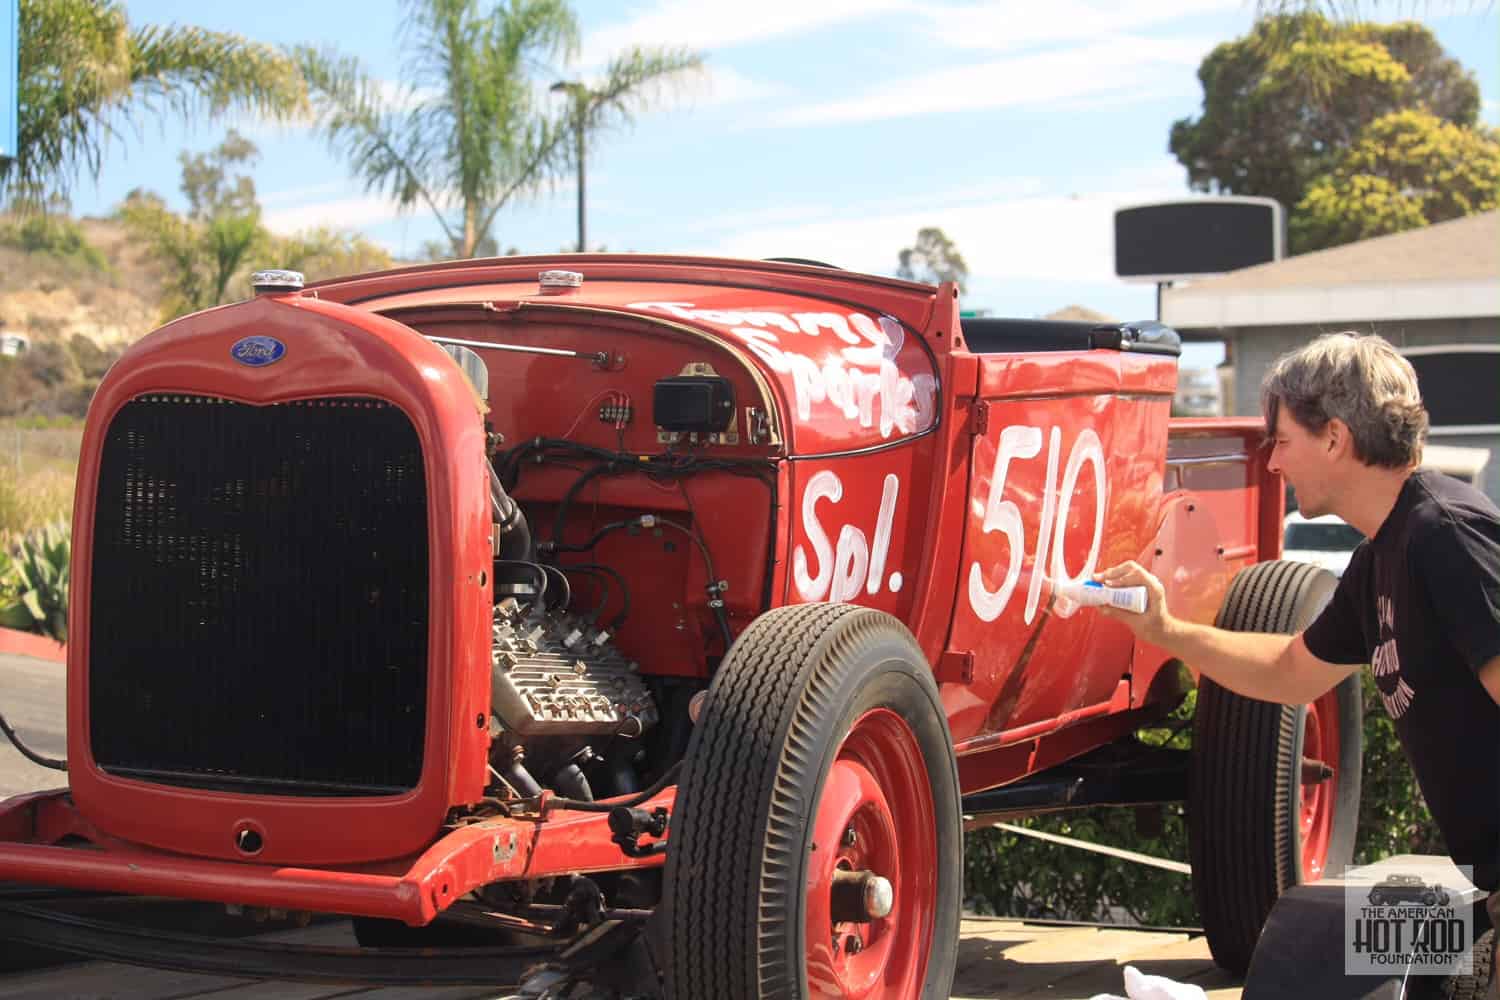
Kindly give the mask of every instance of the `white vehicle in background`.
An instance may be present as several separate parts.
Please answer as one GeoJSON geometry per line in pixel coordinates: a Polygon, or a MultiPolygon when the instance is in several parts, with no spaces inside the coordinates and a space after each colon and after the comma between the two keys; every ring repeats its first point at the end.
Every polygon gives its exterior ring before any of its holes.
{"type": "Polygon", "coordinates": [[[1359,531],[1337,516],[1330,514],[1306,519],[1298,510],[1286,515],[1284,523],[1283,558],[1316,565],[1341,577],[1350,560],[1353,551],[1365,538],[1359,531]]]}

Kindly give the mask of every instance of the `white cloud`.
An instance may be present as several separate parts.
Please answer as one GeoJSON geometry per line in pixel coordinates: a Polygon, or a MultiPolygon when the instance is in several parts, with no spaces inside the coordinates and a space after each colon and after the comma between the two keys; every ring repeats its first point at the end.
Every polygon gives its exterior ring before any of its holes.
{"type": "Polygon", "coordinates": [[[351,182],[346,179],[291,189],[259,194],[258,199],[263,207],[303,203],[311,199],[348,191],[351,182]]]}
{"type": "Polygon", "coordinates": [[[698,218],[673,227],[676,232],[691,234],[763,230],[769,227],[790,226],[854,218],[871,218],[948,210],[961,210],[977,202],[1020,199],[1044,194],[1046,182],[1040,177],[1018,176],[995,178],[983,183],[945,191],[925,191],[919,194],[867,202],[842,202],[836,205],[781,204],[768,206],[753,211],[698,218]]]}
{"type": "MultiPolygon", "coordinates": [[[[340,229],[356,229],[397,218],[402,213],[395,201],[381,195],[367,195],[308,202],[265,213],[262,223],[274,233],[285,235],[315,227],[325,226],[340,229]]],[[[261,199],[268,203],[291,200],[290,195],[306,195],[306,191],[280,193],[289,197],[279,197],[276,192],[261,199]]]]}
{"type": "Polygon", "coordinates": [[[960,49],[1006,51],[1049,44],[1114,39],[1123,33],[1200,14],[1239,10],[1249,16],[1252,9],[1242,0],[1153,0],[1149,3],[1120,4],[1117,0],[1053,0],[1045,5],[1008,0],[959,5],[926,3],[919,0],[762,0],[751,8],[736,0],[657,0],[629,11],[625,20],[588,33],[582,45],[582,65],[592,67],[602,65],[614,54],[633,45],[684,47],[710,51],[790,36],[802,36],[818,30],[894,14],[909,14],[925,23],[925,33],[938,42],[960,49]]]}
{"type": "Polygon", "coordinates": [[[699,107],[748,102],[788,94],[788,89],[783,85],[754,79],[726,66],[710,64],[705,70],[706,76],[702,90],[704,95],[690,102],[699,107]]]}
{"type": "Polygon", "coordinates": [[[1184,166],[1174,157],[1163,155],[1149,163],[1112,170],[1107,180],[1100,183],[1112,190],[1138,190],[1157,194],[1164,193],[1170,197],[1188,197],[1187,179],[1184,166]]]}
{"type": "Polygon", "coordinates": [[[1005,51],[1054,43],[1108,39],[1148,26],[1196,15],[1237,10],[1249,12],[1244,0],[1153,0],[1149,3],[1120,3],[1114,0],[1053,0],[1048,3],[997,3],[948,7],[922,7],[921,12],[929,18],[931,34],[940,41],[957,48],[1005,51]]]}
{"type": "Polygon", "coordinates": [[[311,131],[313,123],[310,118],[300,118],[278,121],[274,119],[241,115],[231,121],[230,126],[242,136],[258,144],[307,134],[311,131]]]}
{"type": "MultiPolygon", "coordinates": [[[[791,91],[784,85],[753,78],[725,65],[710,62],[699,72],[689,72],[662,79],[648,85],[646,95],[653,106],[660,110],[676,108],[705,108],[754,102],[788,95],[791,91]]],[[[605,82],[602,75],[586,74],[570,74],[592,88],[605,82]]],[[[536,94],[542,107],[546,107],[548,102],[559,102],[562,98],[545,92],[544,87],[536,94]]]]}
{"type": "MultiPolygon", "coordinates": [[[[238,115],[231,124],[240,134],[257,143],[261,143],[310,133],[315,125],[312,116],[279,121],[274,119],[250,115],[238,115]]],[[[395,80],[377,79],[373,81],[376,90],[384,102],[390,107],[400,111],[410,110],[419,104],[439,94],[438,89],[429,87],[411,88],[395,80]]]]}
{"type": "Polygon", "coordinates": [[[887,82],[854,97],[783,111],[761,124],[772,126],[807,125],[879,120],[942,112],[983,110],[1007,107],[1048,108],[1093,97],[1113,103],[1128,102],[1139,95],[1184,96],[1198,92],[1194,71],[1211,44],[1202,40],[1163,40],[1125,37],[1069,48],[954,67],[887,82]]]}
{"type": "Polygon", "coordinates": [[[1242,0],[1155,0],[1151,3],[1120,4],[1115,0],[1059,0],[1045,5],[1006,1],[972,4],[935,4],[904,0],[764,0],[751,10],[727,0],[657,0],[629,11],[624,20],[591,33],[584,41],[582,65],[597,69],[612,54],[635,44],[689,47],[710,53],[711,96],[695,103],[722,104],[792,93],[788,84],[767,84],[713,64],[713,51],[786,37],[804,37],[816,31],[900,13],[914,36],[923,36],[965,61],[980,53],[1012,53],[1011,57],[964,65],[953,65],[875,86],[856,97],[803,105],[758,123],[765,127],[884,119],[941,112],[1017,106],[1072,108],[1078,99],[1103,107],[1198,93],[1193,72],[1214,43],[1210,40],[1146,38],[1129,34],[1198,15],[1248,9],[1242,0]]]}
{"type": "Polygon", "coordinates": [[[435,87],[413,87],[398,80],[378,79],[373,82],[376,89],[384,103],[391,108],[403,111],[410,110],[440,95],[441,91],[435,87]]]}
{"type": "Polygon", "coordinates": [[[844,22],[863,19],[894,10],[911,9],[913,5],[905,0],[763,0],[751,6],[729,0],[661,0],[645,9],[637,8],[626,21],[591,32],[583,41],[581,62],[586,66],[601,65],[617,52],[635,45],[681,47],[710,50],[790,35],[798,35],[844,22]]]}
{"type": "Polygon", "coordinates": [[[753,258],[787,255],[811,257],[856,270],[890,274],[900,249],[910,244],[920,227],[940,226],[964,254],[974,280],[996,284],[1021,280],[1078,283],[1113,283],[1113,212],[1121,206],[1184,196],[1180,167],[1172,163],[1139,168],[1115,179],[1130,182],[1083,194],[1029,193],[1007,196],[981,189],[966,197],[960,191],[920,204],[914,199],[859,211],[815,207],[805,211],[810,221],[784,221],[736,232],[696,249],[716,255],[753,258]]]}

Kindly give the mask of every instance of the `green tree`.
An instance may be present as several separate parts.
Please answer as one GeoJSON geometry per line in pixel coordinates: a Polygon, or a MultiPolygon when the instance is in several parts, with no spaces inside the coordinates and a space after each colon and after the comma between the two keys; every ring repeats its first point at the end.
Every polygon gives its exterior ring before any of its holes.
{"type": "MultiPolygon", "coordinates": [[[[369,190],[390,193],[404,208],[421,204],[437,218],[455,256],[468,257],[493,236],[495,215],[515,197],[535,191],[569,166],[568,143],[576,108],[547,111],[538,92],[552,61],[568,59],[577,48],[578,23],[564,0],[506,0],[487,13],[477,0],[405,0],[405,47],[409,54],[403,91],[392,99],[351,58],[304,49],[298,54],[316,106],[320,131],[369,190]]],[[[590,100],[585,123],[590,129],[625,120],[648,105],[661,84],[701,66],[701,56],[682,50],[634,48],[611,61],[590,100]]]]}
{"type": "Polygon", "coordinates": [[[1353,861],[1356,865],[1370,864],[1395,854],[1446,854],[1447,850],[1440,832],[1421,794],[1409,761],[1396,733],[1394,723],[1384,706],[1371,670],[1362,669],[1364,739],[1361,799],[1358,829],[1353,861]]]}
{"type": "Polygon", "coordinates": [[[939,227],[924,227],[918,232],[914,245],[899,251],[897,276],[907,280],[939,284],[946,281],[954,281],[962,292],[966,288],[969,271],[962,255],[954,243],[939,227]]]}
{"type": "Polygon", "coordinates": [[[1204,95],[1202,115],[1173,123],[1169,149],[1188,170],[1190,185],[1199,190],[1272,197],[1289,209],[1298,204],[1314,179],[1330,171],[1343,151],[1376,119],[1405,108],[1419,108],[1447,122],[1467,127],[1477,120],[1480,93],[1473,76],[1445,54],[1429,30],[1415,23],[1383,24],[1332,22],[1314,10],[1261,17],[1248,36],[1217,46],[1198,69],[1204,95]]]}
{"type": "Polygon", "coordinates": [[[0,245],[16,248],[28,254],[45,255],[64,263],[74,270],[85,272],[107,272],[111,269],[108,261],[100,250],[89,242],[81,226],[68,216],[66,206],[42,205],[40,211],[31,211],[12,219],[0,219],[0,245]]]}
{"type": "Polygon", "coordinates": [[[278,238],[263,227],[254,182],[241,171],[256,160],[259,152],[253,143],[231,130],[221,144],[207,153],[181,154],[181,190],[188,203],[187,214],[174,213],[157,193],[138,190],[131,193],[118,210],[118,216],[166,274],[163,321],[248,295],[250,274],[257,266],[272,265],[303,271],[311,280],[389,268],[392,262],[388,251],[362,236],[327,228],[317,228],[278,238]]]}
{"type": "Polygon", "coordinates": [[[1291,216],[1289,227],[1293,244],[1306,252],[1370,237],[1412,229],[1500,207],[1500,135],[1485,127],[1464,128],[1420,110],[1406,109],[1377,118],[1360,135],[1356,144],[1342,152],[1331,170],[1313,181],[1291,216]]]}
{"type": "Polygon", "coordinates": [[[179,155],[182,166],[181,187],[190,208],[185,216],[172,212],[161,197],[151,192],[133,191],[118,211],[120,219],[167,274],[162,318],[168,319],[229,301],[231,283],[245,272],[255,250],[267,245],[253,182],[247,175],[230,173],[255,161],[259,153],[253,143],[231,130],[220,145],[208,153],[179,155]]]}
{"type": "MultiPolygon", "coordinates": [[[[982,913],[1031,918],[1110,922],[1120,909],[1128,922],[1156,926],[1190,926],[1200,923],[1187,877],[1140,865],[1124,864],[1110,856],[1046,842],[995,828],[982,828],[965,835],[965,903],[982,913]]],[[[1014,825],[1171,860],[1186,860],[1189,846],[1184,805],[1170,803],[1157,810],[1089,809],[1015,820],[1014,825]]],[[[1192,690],[1159,726],[1138,731],[1134,737],[1143,752],[1190,751],[1197,692],[1192,690]]]]}
{"type": "Polygon", "coordinates": [[[265,258],[268,263],[302,272],[309,281],[332,277],[364,273],[390,268],[393,264],[389,251],[361,235],[320,227],[282,238],[270,238],[265,258]]]}
{"type": "MultiPolygon", "coordinates": [[[[1111,907],[1120,907],[1129,919],[1147,925],[1190,926],[1201,923],[1187,877],[995,829],[979,829],[965,836],[965,903],[977,910],[1006,916],[1101,921],[1112,919],[1111,907]]],[[[1416,784],[1416,780],[1370,671],[1361,671],[1364,692],[1362,794],[1353,863],[1364,865],[1401,853],[1446,854],[1444,843],[1416,784]]],[[[1016,825],[1177,861],[1188,859],[1187,817],[1181,804],[1163,806],[1160,825],[1141,825],[1133,811],[1119,808],[1092,809],[1018,820],[1016,825]]],[[[1139,731],[1135,737],[1145,744],[1190,751],[1197,692],[1192,692],[1160,727],[1139,731]]]]}
{"type": "Polygon", "coordinates": [[[305,110],[305,88],[294,61],[276,50],[235,35],[188,26],[130,26],[124,6],[114,0],[20,0],[18,157],[8,163],[0,162],[0,192],[22,206],[36,205],[48,192],[66,191],[81,172],[97,178],[109,143],[149,121],[185,120],[232,111],[286,117],[305,110]]]}

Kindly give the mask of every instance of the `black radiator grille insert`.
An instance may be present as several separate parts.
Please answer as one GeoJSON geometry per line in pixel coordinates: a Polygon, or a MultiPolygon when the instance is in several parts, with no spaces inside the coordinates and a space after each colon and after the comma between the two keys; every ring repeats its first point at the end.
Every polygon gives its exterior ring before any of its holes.
{"type": "Polygon", "coordinates": [[[256,406],[200,395],[137,397],[116,413],[103,446],[94,526],[89,667],[90,740],[96,762],[110,773],[161,783],[269,794],[318,795],[387,795],[415,787],[421,771],[426,709],[428,606],[427,510],[422,454],[414,428],[400,409],[378,400],[338,398],[256,406]]]}

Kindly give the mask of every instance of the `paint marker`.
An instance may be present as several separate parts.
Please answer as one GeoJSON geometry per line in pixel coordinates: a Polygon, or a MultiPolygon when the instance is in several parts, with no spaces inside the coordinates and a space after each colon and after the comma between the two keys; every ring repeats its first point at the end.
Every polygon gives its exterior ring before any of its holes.
{"type": "Polygon", "coordinates": [[[1081,607],[1109,606],[1134,613],[1144,613],[1147,606],[1146,588],[1142,586],[1117,588],[1103,586],[1093,580],[1075,584],[1058,584],[1055,589],[1056,599],[1052,610],[1060,617],[1070,617],[1081,607]]]}

